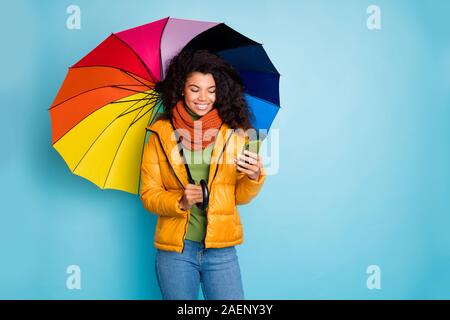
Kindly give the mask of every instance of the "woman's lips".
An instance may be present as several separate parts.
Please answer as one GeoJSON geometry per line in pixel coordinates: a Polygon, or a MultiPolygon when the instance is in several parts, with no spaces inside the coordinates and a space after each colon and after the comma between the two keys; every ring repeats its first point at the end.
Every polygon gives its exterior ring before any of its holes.
{"type": "Polygon", "coordinates": [[[205,110],[211,105],[209,104],[199,104],[195,103],[196,108],[198,108],[200,110],[205,110]]]}

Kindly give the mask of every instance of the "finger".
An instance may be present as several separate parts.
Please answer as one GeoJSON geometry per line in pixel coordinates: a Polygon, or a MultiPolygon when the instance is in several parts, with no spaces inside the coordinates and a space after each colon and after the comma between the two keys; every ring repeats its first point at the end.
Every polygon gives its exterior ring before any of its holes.
{"type": "Polygon", "coordinates": [[[202,190],[200,186],[196,187],[193,187],[185,189],[187,191],[194,191],[192,192],[200,191],[202,190]]]}
{"type": "Polygon", "coordinates": [[[241,167],[237,167],[238,171],[242,172],[248,175],[251,175],[255,173],[251,171],[243,168],[241,167]]]}
{"type": "Polygon", "coordinates": [[[201,196],[199,197],[194,197],[189,200],[190,204],[193,204],[203,202],[203,197],[201,196]]]}
{"type": "Polygon", "coordinates": [[[259,169],[258,166],[246,163],[243,161],[239,161],[238,160],[237,165],[249,170],[256,171],[259,169]]]}
{"type": "Polygon", "coordinates": [[[202,191],[201,190],[199,191],[188,191],[186,194],[186,196],[195,197],[201,196],[202,195],[202,191]]]}
{"type": "Polygon", "coordinates": [[[238,156],[238,160],[246,161],[247,162],[253,164],[257,164],[257,160],[248,156],[240,155],[238,156]]]}
{"type": "Polygon", "coordinates": [[[257,171],[257,167],[246,163],[244,162],[238,162],[237,165],[238,170],[240,168],[246,170],[253,171],[251,172],[256,171],[257,171]]]}
{"type": "Polygon", "coordinates": [[[201,199],[203,198],[203,195],[201,194],[191,194],[193,195],[188,195],[187,198],[191,200],[191,201],[201,199]]]}
{"type": "Polygon", "coordinates": [[[198,188],[201,186],[194,184],[190,184],[190,183],[186,185],[186,188],[198,188]]]}
{"type": "Polygon", "coordinates": [[[196,189],[197,187],[197,185],[191,184],[187,184],[186,187],[186,189],[196,189]]]}
{"type": "Polygon", "coordinates": [[[185,188],[185,190],[191,190],[195,189],[196,186],[192,184],[187,184],[185,188]]]}
{"type": "Polygon", "coordinates": [[[244,153],[246,155],[256,160],[259,158],[258,154],[250,151],[249,150],[245,150],[244,153]]]}

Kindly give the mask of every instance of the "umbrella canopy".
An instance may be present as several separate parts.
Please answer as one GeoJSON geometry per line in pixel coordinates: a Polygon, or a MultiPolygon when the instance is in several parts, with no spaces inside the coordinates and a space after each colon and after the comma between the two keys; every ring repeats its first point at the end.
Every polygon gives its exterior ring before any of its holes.
{"type": "Polygon", "coordinates": [[[205,49],[215,53],[227,60],[240,74],[244,82],[246,99],[254,116],[253,126],[257,129],[269,129],[279,109],[279,74],[268,57],[262,45],[246,37],[222,23],[176,19],[168,17],[148,24],[113,34],[108,37],[93,50],[69,69],[63,84],[49,110],[52,124],[52,145],[61,155],[72,172],[87,179],[103,189],[117,189],[135,194],[139,194],[141,160],[146,138],[145,127],[152,123],[162,110],[161,100],[155,89],[155,84],[164,78],[170,60],[183,49],[205,49]]]}

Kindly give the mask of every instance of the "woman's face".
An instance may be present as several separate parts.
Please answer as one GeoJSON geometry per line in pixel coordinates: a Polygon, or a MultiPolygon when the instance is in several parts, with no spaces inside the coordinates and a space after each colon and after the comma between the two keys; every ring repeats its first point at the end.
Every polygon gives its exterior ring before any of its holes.
{"type": "Polygon", "coordinates": [[[203,116],[213,109],[214,104],[216,100],[216,90],[215,81],[211,73],[205,74],[198,72],[191,72],[187,77],[185,85],[183,92],[186,105],[190,110],[199,116],[203,116]]]}

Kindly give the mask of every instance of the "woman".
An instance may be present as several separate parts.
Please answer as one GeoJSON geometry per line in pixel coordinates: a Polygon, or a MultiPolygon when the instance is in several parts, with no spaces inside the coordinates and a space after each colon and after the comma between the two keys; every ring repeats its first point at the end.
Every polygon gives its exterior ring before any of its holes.
{"type": "Polygon", "coordinates": [[[243,85],[238,73],[223,59],[209,52],[203,50],[192,52],[182,52],[171,61],[165,80],[157,86],[163,100],[164,114],[155,123],[147,128],[151,133],[143,154],[141,199],[146,209],[158,215],[154,244],[157,249],[156,262],[156,272],[163,299],[197,299],[200,285],[205,299],[244,299],[240,270],[235,245],[243,242],[242,227],[236,205],[247,203],[258,194],[265,179],[265,174],[261,160],[256,153],[242,151],[249,138],[248,131],[251,127],[251,114],[243,96],[243,85]],[[199,184],[201,180],[207,181],[203,187],[199,184]]]}

